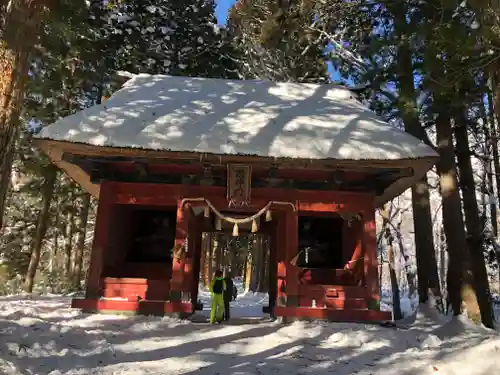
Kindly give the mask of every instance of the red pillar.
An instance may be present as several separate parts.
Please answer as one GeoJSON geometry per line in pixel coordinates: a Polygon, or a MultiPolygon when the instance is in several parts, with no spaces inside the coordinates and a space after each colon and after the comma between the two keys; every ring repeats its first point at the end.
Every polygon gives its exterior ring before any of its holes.
{"type": "Polygon", "coordinates": [[[378,272],[378,267],[376,243],[376,231],[375,210],[365,211],[363,216],[364,222],[363,246],[364,252],[364,269],[367,291],[368,305],[371,310],[379,310],[380,304],[380,294],[378,272]]]}
{"type": "Polygon", "coordinates": [[[359,259],[363,256],[362,252],[363,228],[363,223],[357,220],[352,220],[349,226],[348,220],[343,220],[342,251],[342,259],[343,265],[345,265],[352,261],[359,259]]]}
{"type": "Polygon", "coordinates": [[[299,307],[298,274],[298,268],[290,263],[297,254],[298,250],[298,217],[297,212],[288,209],[285,213],[285,231],[283,234],[287,240],[285,241],[286,247],[286,258],[285,262],[286,266],[286,285],[287,307],[299,307]]]}
{"type": "Polygon", "coordinates": [[[183,293],[190,293],[192,304],[193,302],[193,308],[197,302],[201,261],[202,233],[204,218],[203,216],[196,217],[190,209],[189,218],[188,231],[189,235],[188,248],[188,252],[184,270],[184,274],[183,293]]]}
{"type": "Polygon", "coordinates": [[[277,255],[277,228],[276,221],[269,222],[265,222],[261,223],[261,230],[264,230],[267,235],[270,242],[269,265],[269,273],[268,277],[269,287],[269,309],[264,308],[264,312],[269,312],[271,316],[275,316],[274,312],[275,310],[278,293],[278,283],[277,272],[278,268],[277,255]]]}
{"type": "MultiPolygon", "coordinates": [[[[184,300],[183,291],[185,289],[183,285],[184,281],[184,266],[185,268],[187,254],[186,253],[183,259],[178,259],[174,258],[172,264],[172,272],[170,286],[170,302],[180,302],[184,300]]],[[[181,205],[180,199],[177,206],[176,235],[174,247],[181,246],[185,246],[186,239],[188,234],[188,224],[186,208],[181,205]]],[[[185,249],[186,252],[189,249],[185,249]]]]}
{"type": "Polygon", "coordinates": [[[105,254],[109,240],[109,231],[111,216],[111,212],[113,207],[114,191],[114,184],[104,181],[101,182],[99,199],[92,250],[88,275],[86,291],[86,298],[91,299],[96,299],[102,296],[101,276],[103,268],[103,263],[105,254]]]}
{"type": "Polygon", "coordinates": [[[280,212],[275,214],[274,220],[276,221],[275,228],[273,235],[273,243],[275,246],[276,272],[277,278],[277,294],[276,292],[277,298],[276,305],[279,307],[286,307],[286,283],[287,271],[286,260],[287,256],[286,251],[286,224],[285,220],[286,212],[280,212]]]}

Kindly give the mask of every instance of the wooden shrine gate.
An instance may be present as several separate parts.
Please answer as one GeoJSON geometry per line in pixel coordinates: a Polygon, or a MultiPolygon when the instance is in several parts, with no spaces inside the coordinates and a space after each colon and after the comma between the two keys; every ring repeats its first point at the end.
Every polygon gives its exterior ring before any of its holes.
{"type": "Polygon", "coordinates": [[[233,224],[233,234],[236,235],[242,222],[250,223],[269,234],[271,241],[271,279],[275,284],[270,293],[270,314],[287,317],[305,317],[344,320],[367,320],[388,319],[387,314],[379,311],[379,295],[376,259],[373,197],[367,194],[336,192],[297,191],[269,188],[252,188],[252,200],[241,203],[226,194],[229,189],[215,186],[174,185],[162,184],[140,184],[102,181],[99,209],[86,298],[73,300],[73,306],[89,311],[111,310],[144,313],[174,313],[184,315],[192,314],[196,308],[203,232],[217,230],[222,220],[233,224]],[[128,261],[125,256],[123,234],[127,227],[125,209],[133,216],[134,210],[150,206],[157,210],[175,211],[175,227],[173,255],[170,266],[153,262],[139,264],[128,261]],[[344,213],[355,212],[360,213],[349,221],[345,220],[342,225],[342,252],[346,267],[338,269],[315,269],[300,267],[295,264],[299,247],[299,218],[303,216],[323,218],[344,213]],[[241,217],[235,220],[231,215],[241,217]]]}

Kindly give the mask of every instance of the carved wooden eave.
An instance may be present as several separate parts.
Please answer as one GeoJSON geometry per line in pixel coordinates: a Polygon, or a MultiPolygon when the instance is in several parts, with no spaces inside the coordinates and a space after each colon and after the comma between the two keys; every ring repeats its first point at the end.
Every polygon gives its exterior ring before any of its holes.
{"type": "Polygon", "coordinates": [[[86,191],[93,196],[98,199],[100,191],[100,184],[92,182],[89,174],[84,171],[81,167],[70,162],[63,160],[63,156],[67,149],[68,148],[66,144],[60,142],[34,139],[34,144],[41,148],[55,165],[62,170],[73,180],[81,186],[86,191]]]}
{"type": "MultiPolygon", "coordinates": [[[[43,139],[37,139],[33,141],[48,155],[52,162],[67,173],[67,175],[95,197],[99,198],[100,180],[105,179],[113,179],[113,169],[106,170],[105,163],[95,164],[95,160],[106,161],[110,164],[121,161],[133,161],[137,166],[137,179],[132,182],[148,182],[147,178],[154,176],[148,172],[147,166],[156,163],[171,163],[191,165],[216,166],[224,167],[232,163],[242,163],[269,169],[269,176],[252,182],[253,188],[264,187],[283,187],[287,182],[273,176],[276,168],[285,168],[299,170],[322,170],[331,171],[331,178],[323,183],[323,189],[337,190],[341,172],[351,171],[355,172],[370,173],[381,181],[382,190],[376,192],[377,196],[375,204],[379,206],[403,192],[424,176],[436,161],[436,157],[429,157],[417,159],[391,160],[322,160],[263,157],[257,156],[203,154],[192,152],[179,152],[157,151],[129,148],[107,147],[43,139]]],[[[185,183],[191,178],[191,183],[200,184],[198,176],[184,176],[184,180],[178,183],[185,183]]],[[[216,176],[210,176],[215,185],[226,183],[218,180],[216,176]]],[[[307,186],[303,185],[302,189],[307,190],[307,186]]],[[[368,183],[360,180],[359,184],[368,183]]],[[[205,175],[203,179],[207,184],[205,175]]]]}

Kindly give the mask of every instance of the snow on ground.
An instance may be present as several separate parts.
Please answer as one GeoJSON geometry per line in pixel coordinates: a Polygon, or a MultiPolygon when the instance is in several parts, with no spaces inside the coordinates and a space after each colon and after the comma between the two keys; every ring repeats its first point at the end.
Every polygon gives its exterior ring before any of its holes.
{"type": "MultiPolygon", "coordinates": [[[[414,324],[403,328],[385,328],[377,325],[313,322],[300,322],[284,325],[264,319],[259,320],[237,319],[221,326],[155,317],[128,317],[113,315],[88,315],[71,309],[69,297],[32,297],[13,296],[0,298],[0,374],[135,374],[174,374],[229,375],[306,374],[413,375],[435,374],[452,375],[483,375],[496,373],[500,365],[500,338],[497,332],[478,327],[459,319],[451,323],[443,323],[424,310],[417,315],[414,324]]],[[[250,301],[250,296],[241,295],[241,301],[250,301]]]]}
{"type": "MultiPolygon", "coordinates": [[[[269,298],[267,293],[255,293],[246,291],[243,284],[243,280],[239,277],[233,279],[233,281],[238,291],[237,299],[231,303],[231,318],[263,318],[270,315],[263,313],[262,308],[268,305],[269,298]]],[[[209,291],[205,287],[200,286],[198,299],[202,302],[204,307],[202,313],[198,312],[196,316],[201,316],[205,318],[209,317],[211,308],[209,291]]]]}

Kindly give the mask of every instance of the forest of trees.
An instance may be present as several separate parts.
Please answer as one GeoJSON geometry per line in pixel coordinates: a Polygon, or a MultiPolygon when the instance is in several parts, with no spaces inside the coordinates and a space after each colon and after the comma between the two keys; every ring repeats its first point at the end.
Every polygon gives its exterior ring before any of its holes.
{"type": "Polygon", "coordinates": [[[396,252],[404,262],[408,288],[418,288],[419,302],[426,303],[431,294],[458,315],[466,305],[472,318],[491,328],[494,322],[488,270],[498,269],[500,250],[497,221],[500,190],[499,134],[500,130],[500,0],[400,0],[375,1],[347,0],[241,0],[230,10],[226,27],[217,26],[214,0],[120,0],[98,1],[0,0],[0,293],[37,290],[56,292],[79,290],[84,279],[97,203],[58,170],[30,143],[33,132],[61,117],[98,103],[117,89],[116,71],[123,71],[207,77],[324,83],[331,81],[329,66],[340,74],[342,82],[351,85],[378,115],[433,147],[439,154],[439,164],[410,191],[415,250],[411,255],[401,236],[401,208],[394,201],[379,209],[381,257],[393,275],[396,252]],[[409,263],[416,263],[416,275],[409,263]]]}

